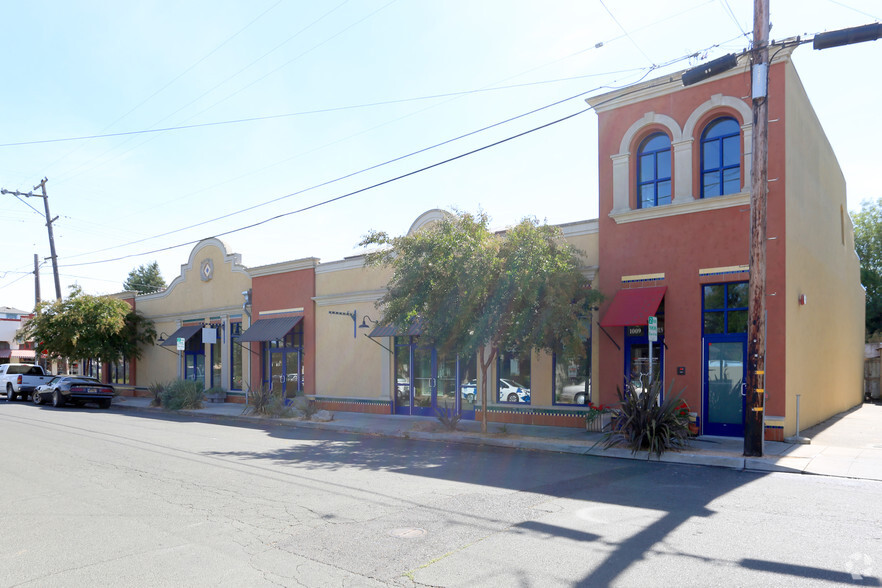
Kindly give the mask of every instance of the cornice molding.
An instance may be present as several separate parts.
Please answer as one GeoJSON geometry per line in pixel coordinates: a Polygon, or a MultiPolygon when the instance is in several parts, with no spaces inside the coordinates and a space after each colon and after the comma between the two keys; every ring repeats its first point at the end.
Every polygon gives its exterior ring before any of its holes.
{"type": "Polygon", "coordinates": [[[680,204],[673,204],[643,209],[619,211],[610,211],[609,216],[618,224],[623,224],[680,215],[741,206],[750,206],[750,193],[739,193],[739,194],[702,199],[698,199],[680,204]]]}

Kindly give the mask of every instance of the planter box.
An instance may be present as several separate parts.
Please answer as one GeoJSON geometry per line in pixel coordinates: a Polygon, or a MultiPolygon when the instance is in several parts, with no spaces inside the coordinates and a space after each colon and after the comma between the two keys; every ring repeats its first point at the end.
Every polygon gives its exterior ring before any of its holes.
{"type": "Polygon", "coordinates": [[[602,413],[590,421],[586,421],[586,431],[591,432],[603,432],[609,430],[613,419],[614,415],[610,413],[602,413]]]}

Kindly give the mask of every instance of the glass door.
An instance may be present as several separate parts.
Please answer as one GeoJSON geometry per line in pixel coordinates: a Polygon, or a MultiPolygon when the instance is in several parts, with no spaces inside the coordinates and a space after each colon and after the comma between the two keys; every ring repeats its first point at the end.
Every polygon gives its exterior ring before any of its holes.
{"type": "MultiPolygon", "coordinates": [[[[652,344],[652,355],[650,359],[650,347],[648,341],[644,338],[635,340],[626,339],[625,357],[626,361],[625,372],[625,386],[630,382],[639,394],[646,390],[652,382],[664,382],[663,359],[663,341],[661,340],[652,344]]],[[[662,400],[665,391],[663,389],[658,400],[662,400]]]]}
{"type": "Polygon", "coordinates": [[[414,360],[413,365],[413,383],[412,406],[411,415],[434,416],[436,385],[436,379],[434,375],[434,349],[424,347],[415,347],[413,353],[414,360]]]}
{"type": "Polygon", "coordinates": [[[740,437],[744,435],[744,416],[745,398],[743,394],[743,386],[745,375],[746,335],[719,335],[706,337],[704,352],[704,371],[703,434],[740,437]]]}
{"type": "Polygon", "coordinates": [[[476,362],[474,358],[469,362],[458,360],[456,356],[449,357],[439,353],[433,348],[421,347],[396,337],[394,359],[395,393],[395,413],[405,415],[436,416],[436,409],[447,409],[460,412],[464,418],[474,418],[476,370],[476,362]],[[456,398],[459,393],[463,398],[456,398]]]}
{"type": "Polygon", "coordinates": [[[303,388],[303,382],[301,356],[299,350],[283,349],[270,349],[269,383],[272,391],[281,391],[282,396],[287,399],[294,398],[303,388]]]}

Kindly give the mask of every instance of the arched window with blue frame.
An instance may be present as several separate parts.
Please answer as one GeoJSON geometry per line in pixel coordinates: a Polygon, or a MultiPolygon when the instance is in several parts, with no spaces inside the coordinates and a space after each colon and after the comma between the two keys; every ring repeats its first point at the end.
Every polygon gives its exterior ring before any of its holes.
{"type": "Polygon", "coordinates": [[[740,126],[735,119],[728,117],[722,117],[711,121],[704,130],[701,137],[701,197],[706,198],[737,193],[741,191],[741,147],[740,126]]]}
{"type": "Polygon", "coordinates": [[[641,144],[638,150],[638,208],[648,208],[671,203],[671,144],[670,139],[665,133],[655,133],[646,138],[641,144]]]}

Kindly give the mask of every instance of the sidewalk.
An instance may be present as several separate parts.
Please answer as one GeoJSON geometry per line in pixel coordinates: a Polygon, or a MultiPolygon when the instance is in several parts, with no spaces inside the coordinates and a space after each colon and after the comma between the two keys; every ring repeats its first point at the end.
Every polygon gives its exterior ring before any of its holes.
{"type": "MultiPolygon", "coordinates": [[[[796,445],[780,442],[765,442],[763,458],[744,458],[742,439],[701,436],[691,440],[689,449],[678,452],[667,452],[661,457],[662,462],[722,467],[741,470],[800,473],[882,481],[882,406],[865,404],[834,417],[823,423],[801,432],[801,436],[813,439],[810,445],[796,445]]],[[[177,413],[235,422],[320,429],[341,432],[446,442],[467,443],[541,451],[572,453],[622,459],[647,459],[646,451],[635,455],[623,448],[602,449],[600,442],[602,434],[555,427],[489,423],[487,435],[480,432],[480,421],[460,421],[460,431],[448,432],[435,418],[336,412],[331,422],[317,422],[292,419],[272,419],[242,415],[245,405],[229,403],[205,403],[202,409],[181,411],[177,413]]],[[[139,411],[164,412],[161,408],[150,406],[150,398],[117,397],[114,401],[114,409],[139,411]]]]}

